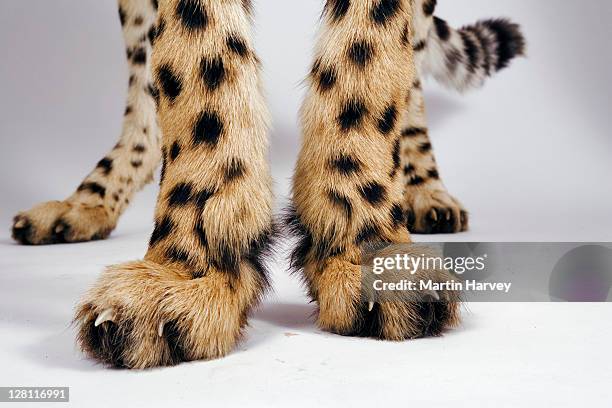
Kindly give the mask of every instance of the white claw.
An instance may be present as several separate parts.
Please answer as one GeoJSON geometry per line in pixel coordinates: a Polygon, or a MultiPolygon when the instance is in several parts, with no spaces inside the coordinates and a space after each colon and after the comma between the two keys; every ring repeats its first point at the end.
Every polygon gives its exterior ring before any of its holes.
{"type": "Polygon", "coordinates": [[[161,337],[163,336],[163,333],[165,324],[162,320],[159,324],[158,329],[158,336],[161,337]]]}
{"type": "Polygon", "coordinates": [[[439,301],[440,299],[440,297],[437,291],[433,290],[428,290],[427,293],[432,296],[435,300],[439,301]]]}
{"type": "Polygon", "coordinates": [[[375,302],[369,302],[369,309],[368,309],[370,313],[372,311],[375,305],[375,302]]]}
{"type": "Polygon", "coordinates": [[[430,214],[433,220],[437,222],[438,220],[438,215],[436,210],[434,209],[433,208],[430,212],[430,214]]]}
{"type": "Polygon", "coordinates": [[[14,228],[19,229],[20,229],[26,226],[26,221],[24,219],[20,219],[14,224],[14,228]]]}
{"type": "Polygon", "coordinates": [[[63,224],[58,224],[55,229],[55,233],[59,233],[58,234],[64,231],[65,227],[63,224]]]}
{"type": "Polygon", "coordinates": [[[95,321],[94,326],[97,327],[103,323],[107,321],[112,321],[113,314],[113,310],[112,308],[104,310],[100,315],[99,315],[95,321]]]}

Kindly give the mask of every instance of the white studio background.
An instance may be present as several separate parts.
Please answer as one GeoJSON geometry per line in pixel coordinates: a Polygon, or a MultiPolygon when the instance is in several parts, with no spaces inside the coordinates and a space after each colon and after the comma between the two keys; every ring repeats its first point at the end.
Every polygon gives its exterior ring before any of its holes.
{"type": "MultiPolygon", "coordinates": [[[[104,154],[113,146],[121,129],[128,74],[115,0],[0,0],[0,333],[0,385],[70,385],[75,406],[155,406],[181,400],[182,405],[312,406],[340,405],[371,406],[387,401],[462,406],[571,406],[609,402],[610,370],[604,366],[612,337],[610,305],[488,305],[472,304],[463,328],[442,338],[396,344],[342,338],[318,332],[312,324],[313,305],[309,307],[297,280],[286,273],[286,264],[280,257],[274,267],[275,293],[252,319],[246,342],[226,359],[143,373],[105,370],[84,359],[74,348],[74,336],[68,326],[76,300],[94,281],[104,265],[141,257],[151,230],[157,185],[151,184],[136,199],[109,241],[39,248],[18,247],[9,240],[10,221],[15,213],[39,202],[67,197],[104,154]]],[[[440,0],[437,13],[456,27],[486,17],[507,16],[522,24],[528,41],[528,58],[515,61],[510,68],[488,81],[484,89],[460,96],[427,81],[426,92],[432,137],[441,171],[448,187],[472,213],[472,231],[454,236],[415,238],[421,240],[502,241],[612,241],[612,153],[611,82],[612,2],[605,0],[440,0]]],[[[298,112],[303,91],[300,83],[307,73],[323,0],[257,0],[256,45],[264,66],[268,100],[273,116],[271,159],[279,207],[286,203],[290,177],[299,147],[298,112]]]]}

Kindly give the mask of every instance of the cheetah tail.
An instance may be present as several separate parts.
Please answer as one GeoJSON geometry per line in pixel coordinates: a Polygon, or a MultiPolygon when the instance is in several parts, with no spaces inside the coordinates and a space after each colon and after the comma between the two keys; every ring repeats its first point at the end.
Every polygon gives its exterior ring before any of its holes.
{"type": "Polygon", "coordinates": [[[512,60],[516,57],[525,55],[526,41],[519,25],[503,18],[483,20],[456,30],[448,25],[444,20],[434,17],[431,21],[432,26],[429,32],[429,37],[427,41],[415,45],[415,52],[422,55],[416,59],[420,62],[421,74],[433,76],[437,81],[450,88],[462,92],[481,87],[487,78],[509,66],[512,60]]]}

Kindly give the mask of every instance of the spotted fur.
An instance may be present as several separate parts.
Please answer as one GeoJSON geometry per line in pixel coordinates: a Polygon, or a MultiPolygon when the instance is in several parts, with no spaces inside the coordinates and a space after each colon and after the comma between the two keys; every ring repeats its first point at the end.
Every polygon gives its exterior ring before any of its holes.
{"type": "MultiPolygon", "coordinates": [[[[143,368],[225,356],[240,339],[250,313],[270,287],[265,261],[277,231],[272,215],[271,179],[267,161],[269,116],[261,93],[260,65],[251,40],[252,3],[244,0],[119,0],[119,15],[125,37],[130,70],[129,93],[123,132],[119,142],[67,200],[42,204],[15,217],[13,237],[24,244],[84,241],[108,236],[134,193],[149,180],[157,164],[162,163],[160,189],[155,214],[155,225],[144,260],[109,267],[79,305],[75,317],[80,348],[93,359],[118,367],[143,368]]],[[[326,0],[321,31],[308,81],[308,91],[301,111],[303,140],[293,182],[292,204],[285,217],[286,227],[298,239],[290,264],[300,272],[310,295],[319,304],[318,326],[338,334],[396,340],[435,335],[458,323],[458,297],[443,292],[441,302],[380,302],[369,308],[361,293],[361,246],[372,242],[411,243],[410,231],[429,233],[464,231],[468,225],[466,210],[447,193],[440,177],[428,135],[420,76],[427,74],[462,91],[481,84],[484,78],[508,65],[510,60],[523,52],[524,42],[516,26],[504,20],[489,20],[455,31],[435,15],[435,0],[326,0]]],[[[444,279],[445,271],[420,272],[425,278],[444,279]]]]}

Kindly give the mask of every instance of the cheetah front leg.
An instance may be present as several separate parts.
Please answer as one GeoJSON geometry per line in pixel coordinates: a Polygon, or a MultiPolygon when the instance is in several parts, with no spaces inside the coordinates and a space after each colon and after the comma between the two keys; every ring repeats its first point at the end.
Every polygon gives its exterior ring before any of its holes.
{"type": "MultiPolygon", "coordinates": [[[[328,0],[325,7],[323,31],[316,49],[316,58],[309,81],[310,87],[302,110],[304,139],[294,178],[293,195],[293,208],[287,218],[289,226],[300,238],[291,258],[294,268],[301,269],[311,297],[318,302],[319,310],[317,322],[322,329],[345,335],[369,336],[382,339],[397,340],[439,334],[458,320],[457,304],[451,294],[441,294],[442,301],[437,303],[399,302],[384,302],[373,304],[363,300],[361,294],[361,245],[373,241],[386,241],[394,243],[410,243],[402,208],[403,188],[400,165],[400,120],[407,107],[406,81],[412,82],[415,76],[413,65],[405,63],[413,58],[409,39],[411,31],[411,0],[328,0]]],[[[433,271],[430,278],[441,279],[440,272],[433,271]]]]}
{"type": "Polygon", "coordinates": [[[12,237],[21,244],[46,244],[87,241],[106,238],[115,227],[120,216],[127,207],[134,194],[153,179],[153,174],[160,162],[160,132],[157,124],[155,102],[157,92],[152,84],[150,57],[156,30],[154,26],[157,14],[156,3],[149,0],[119,0],[119,13],[125,41],[130,75],[128,96],[122,133],[117,144],[97,165],[95,169],[87,176],[72,195],[63,201],[53,201],[40,204],[29,210],[20,212],[15,218],[12,228],[12,237]]]}
{"type": "Polygon", "coordinates": [[[217,358],[228,354],[239,340],[250,310],[258,303],[269,284],[261,256],[266,252],[273,229],[271,210],[271,186],[267,161],[267,113],[259,85],[259,63],[251,45],[249,3],[241,0],[165,0],[159,2],[159,30],[153,53],[153,72],[160,90],[159,119],[163,134],[164,168],[156,212],[156,224],[145,260],[112,267],[107,270],[79,306],[76,315],[79,345],[90,357],[111,365],[138,368],[176,364],[182,361],[217,358]]]}

